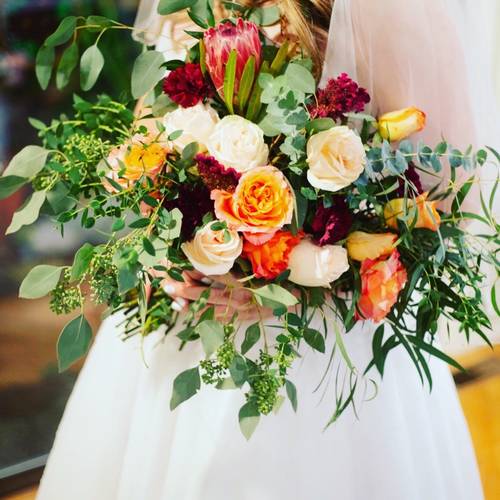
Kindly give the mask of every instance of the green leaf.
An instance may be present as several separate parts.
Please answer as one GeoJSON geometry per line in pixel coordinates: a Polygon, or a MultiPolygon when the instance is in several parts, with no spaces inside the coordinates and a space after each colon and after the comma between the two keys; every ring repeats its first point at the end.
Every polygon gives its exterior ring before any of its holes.
{"type": "Polygon", "coordinates": [[[231,364],[229,367],[229,371],[232,379],[237,387],[241,387],[247,381],[248,375],[248,370],[246,362],[244,357],[239,355],[235,355],[231,364]]]}
{"type": "Polygon", "coordinates": [[[248,402],[240,408],[239,415],[238,414],[240,428],[243,434],[248,441],[250,439],[258,424],[260,419],[260,415],[256,405],[254,402],[248,402]]]}
{"type": "Polygon", "coordinates": [[[320,352],[323,353],[325,352],[325,340],[322,334],[317,330],[309,328],[305,328],[304,331],[304,339],[311,347],[320,352]]]}
{"type": "Polygon", "coordinates": [[[55,51],[53,47],[42,45],[38,51],[36,58],[35,66],[35,70],[36,76],[41,88],[44,90],[47,89],[52,74],[52,70],[55,58],[55,51]]]}
{"type": "Polygon", "coordinates": [[[156,254],[155,248],[151,242],[147,237],[143,237],[142,241],[142,245],[145,251],[152,256],[155,256],[156,254]]]}
{"type": "Polygon", "coordinates": [[[35,191],[30,197],[24,205],[19,210],[15,212],[11,223],[7,229],[5,234],[11,234],[17,232],[22,227],[31,224],[37,220],[41,208],[46,198],[46,191],[35,191]]]}
{"type": "Polygon", "coordinates": [[[295,412],[297,411],[298,404],[297,395],[297,390],[295,386],[291,381],[287,380],[285,382],[286,393],[291,403],[292,407],[295,412]]]}
{"type": "Polygon", "coordinates": [[[198,0],[160,0],[157,11],[159,14],[165,16],[193,6],[196,4],[198,0]]]}
{"type": "Polygon", "coordinates": [[[64,44],[70,39],[74,32],[76,25],[76,16],[68,16],[62,20],[55,32],[50,35],[45,41],[44,45],[49,47],[53,47],[64,44]]]}
{"type": "Polygon", "coordinates": [[[237,50],[233,49],[230,53],[226,65],[224,77],[223,90],[224,101],[230,113],[234,115],[234,109],[233,105],[235,84],[236,75],[237,55],[237,50]]]}
{"type": "Polygon", "coordinates": [[[266,303],[277,304],[287,307],[289,307],[297,304],[298,302],[297,298],[281,286],[274,284],[270,284],[263,287],[256,289],[251,290],[254,294],[258,302],[262,305],[266,305],[266,303]]]}
{"type": "Polygon", "coordinates": [[[114,232],[122,230],[125,226],[125,221],[122,219],[118,219],[116,220],[115,220],[112,226],[112,231],[114,232]]]}
{"type": "Polygon", "coordinates": [[[118,270],[117,280],[118,282],[118,290],[120,294],[123,294],[130,290],[136,286],[139,280],[138,276],[136,271],[127,267],[120,267],[118,270]]]}
{"type": "Polygon", "coordinates": [[[69,194],[69,190],[66,185],[62,182],[58,182],[51,190],[47,192],[47,200],[55,215],[66,211],[71,210],[77,203],[74,197],[69,194]]]}
{"type": "Polygon", "coordinates": [[[4,199],[8,197],[12,194],[20,189],[24,185],[28,182],[27,178],[11,175],[8,176],[0,177],[0,200],[4,199]]]}
{"type": "Polygon", "coordinates": [[[45,165],[49,151],[39,146],[34,145],[30,145],[25,147],[13,157],[9,164],[3,173],[3,176],[16,176],[26,178],[31,178],[41,171],[45,165]]]}
{"type": "Polygon", "coordinates": [[[152,107],[152,112],[153,116],[159,118],[164,116],[165,114],[174,110],[177,108],[177,104],[172,101],[167,94],[161,94],[154,103],[152,107]]]}
{"type": "Polygon", "coordinates": [[[162,66],[165,61],[163,54],[155,50],[151,50],[143,53],[136,59],[133,68],[131,80],[131,89],[133,97],[137,99],[141,97],[147,93],[164,77],[165,71],[162,66]]]}
{"type": "Polygon", "coordinates": [[[78,58],[79,54],[78,47],[76,43],[72,43],[69,47],[66,48],[61,58],[57,69],[56,78],[56,85],[58,89],[62,89],[68,84],[71,74],[75,68],[78,62],[78,58]]]}
{"type": "Polygon", "coordinates": [[[280,19],[280,9],[276,6],[272,6],[270,7],[263,7],[254,9],[249,17],[249,20],[260,26],[270,26],[276,24],[280,19]]]}
{"type": "Polygon", "coordinates": [[[29,299],[35,299],[43,297],[55,288],[58,284],[63,267],[48,265],[40,265],[35,267],[29,272],[20,285],[19,296],[20,298],[29,299]]]}
{"type": "Polygon", "coordinates": [[[179,405],[196,394],[200,388],[200,379],[198,366],[194,368],[189,369],[179,374],[175,379],[173,383],[173,390],[170,402],[170,409],[173,410],[179,405]]]}
{"type": "Polygon", "coordinates": [[[247,61],[241,76],[238,94],[238,98],[239,106],[240,110],[245,110],[254,82],[255,76],[255,57],[251,56],[247,61]]]}
{"type": "Polygon", "coordinates": [[[260,337],[261,333],[260,325],[258,322],[251,325],[247,328],[245,333],[245,337],[241,345],[241,353],[246,354],[258,341],[260,337]]]}
{"type": "Polygon", "coordinates": [[[94,255],[95,249],[90,243],[85,243],[76,253],[74,258],[73,265],[71,271],[71,281],[75,281],[81,278],[88,269],[94,255]]]}
{"type": "Polygon", "coordinates": [[[316,118],[307,123],[306,128],[307,132],[311,134],[315,134],[315,133],[331,129],[336,125],[335,121],[331,118],[316,118]]]}
{"type": "Polygon", "coordinates": [[[80,82],[82,90],[87,91],[91,89],[95,84],[104,65],[104,58],[98,46],[94,44],[86,49],[83,53],[80,62],[80,82]]]}
{"type": "Polygon", "coordinates": [[[112,26],[117,23],[116,22],[106,17],[98,15],[91,15],[86,18],[86,24],[87,26],[92,25],[96,25],[100,27],[101,28],[106,28],[112,26]]]}
{"type": "Polygon", "coordinates": [[[67,323],[61,332],[57,344],[57,349],[59,372],[62,372],[69,368],[72,364],[87,353],[92,339],[92,330],[85,316],[81,315],[67,323]]]}
{"type": "Polygon", "coordinates": [[[207,357],[207,358],[213,355],[216,351],[224,342],[224,330],[223,325],[218,321],[212,320],[202,321],[195,329],[200,336],[203,348],[207,357]]]}
{"type": "Polygon", "coordinates": [[[316,85],[315,80],[312,74],[305,67],[300,64],[291,62],[288,66],[285,72],[285,76],[287,84],[287,86],[294,90],[304,92],[308,94],[314,94],[316,89],[316,85]]]}

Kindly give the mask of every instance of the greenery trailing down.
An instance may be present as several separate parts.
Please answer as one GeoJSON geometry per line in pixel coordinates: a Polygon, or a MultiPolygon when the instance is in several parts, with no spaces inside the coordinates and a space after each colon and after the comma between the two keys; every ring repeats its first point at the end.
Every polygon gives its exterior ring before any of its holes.
{"type": "MultiPolygon", "coordinates": [[[[194,40],[185,60],[165,61],[160,53],[145,47],[134,63],[130,81],[131,95],[148,106],[142,118],[133,116],[134,103],[120,102],[102,94],[92,101],[75,94],[72,116],[61,116],[47,124],[31,119],[31,123],[38,131],[41,145],[27,147],[16,155],[0,179],[0,198],[30,184],[34,193],[13,217],[9,234],[35,221],[40,213],[49,215],[62,233],[67,222],[78,223],[93,236],[76,252],[71,266],[37,266],[25,277],[19,296],[33,299],[50,294],[50,307],[57,314],[78,313],[62,330],[57,347],[61,372],[89,350],[92,333],[82,311],[87,299],[108,306],[111,313],[123,313],[123,337],[146,336],[159,330],[178,339],[180,349],[199,343],[202,359],[194,366],[186,366],[173,382],[170,406],[174,410],[209,384],[220,390],[241,390],[244,394],[238,418],[243,435],[250,439],[262,416],[279,411],[287,397],[291,410],[300,412],[300,396],[293,381],[293,367],[305,348],[325,357],[325,372],[316,389],[327,395],[331,381],[334,385],[334,409],[327,425],[333,424],[348,407],[355,408],[359,393],[376,392],[376,372],[383,376],[390,351],[404,349],[424,383],[432,388],[431,355],[458,367],[457,363],[438,348],[435,341],[440,322],[457,322],[466,340],[477,334],[487,342],[491,323],[483,305],[486,286],[485,263],[498,270],[498,224],[493,213],[497,181],[487,199],[481,192],[482,214],[466,212],[465,201],[477,184],[476,173],[489,162],[500,162],[499,154],[491,148],[461,152],[443,140],[434,148],[405,139],[391,142],[383,138],[379,118],[361,112],[347,111],[335,117],[313,114],[320,99],[310,60],[288,41],[278,48],[263,36],[260,65],[255,53],[242,63],[236,50],[230,51],[222,76],[222,93],[209,81],[203,30],[190,32],[194,40]],[[231,241],[231,228],[214,210],[212,186],[228,182],[227,172],[202,171],[199,156],[206,156],[206,148],[182,129],[188,120],[167,131],[167,117],[183,108],[160,88],[165,70],[184,69],[187,62],[198,66],[208,89],[200,101],[222,119],[235,114],[260,127],[268,153],[267,162],[284,176],[293,199],[293,218],[278,229],[300,239],[306,234],[315,244],[319,238],[314,229],[317,212],[342,206],[350,221],[344,236],[327,246],[348,247],[349,236],[356,231],[393,237],[399,260],[407,275],[392,308],[371,335],[373,357],[368,366],[355,367],[344,338],[364,317],[360,302],[363,295],[363,262],[349,254],[348,270],[324,286],[305,286],[291,280],[291,269],[284,268],[272,277],[257,276],[248,257],[243,254],[233,262],[232,279],[218,281],[206,287],[183,313],[164,288],[165,282],[202,284],[184,247],[205,226],[219,232],[222,243],[231,241]],[[353,181],[330,192],[309,183],[310,163],[308,144],[316,135],[344,125],[360,139],[367,158],[360,175],[353,181]],[[419,172],[436,181],[423,200],[433,205],[443,202],[430,218],[440,217],[439,224],[418,225],[419,172]],[[249,322],[242,319],[243,311],[232,306],[232,298],[243,293],[256,316],[249,322]],[[402,205],[395,224],[385,214],[388,205],[396,200],[402,205]],[[221,293],[230,305],[221,313],[211,299],[221,293]],[[482,223],[481,235],[470,234],[467,222],[482,223]],[[442,170],[450,166],[452,178],[442,183],[442,170]],[[468,179],[463,185],[456,180],[465,173],[468,179]]],[[[98,45],[108,30],[128,32],[129,27],[101,16],[65,19],[40,50],[37,60],[37,77],[44,88],[55,74],[57,86],[62,89],[78,66],[82,91],[93,88],[106,61],[98,45]],[[82,52],[81,32],[93,38],[93,43],[82,52]],[[65,47],[56,69],[54,49],[65,47]]],[[[210,0],[171,0],[159,2],[159,12],[166,15],[184,9],[201,30],[216,25],[210,0]]],[[[247,9],[235,2],[225,2],[233,23],[239,16],[265,26],[280,20],[277,8],[247,9]]],[[[495,282],[489,292],[497,313],[495,282]]]]}

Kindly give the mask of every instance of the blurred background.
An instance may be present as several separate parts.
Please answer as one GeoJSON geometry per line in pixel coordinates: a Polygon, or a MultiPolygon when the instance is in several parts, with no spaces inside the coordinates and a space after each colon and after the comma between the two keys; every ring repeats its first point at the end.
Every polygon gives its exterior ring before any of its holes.
{"type": "MultiPolygon", "coordinates": [[[[13,214],[29,192],[20,192],[0,202],[0,498],[32,499],[67,399],[70,393],[80,365],[61,375],[57,373],[55,345],[58,333],[69,318],[51,313],[46,299],[30,301],[17,299],[19,284],[29,269],[40,263],[70,263],[74,251],[85,241],[78,224],[67,231],[63,240],[54,229],[50,220],[43,219],[9,237],[3,236],[13,214]]],[[[70,111],[73,92],[79,92],[77,79],[60,93],[52,84],[45,93],[39,88],[34,75],[34,60],[38,47],[66,15],[103,15],[132,25],[139,0],[0,0],[0,172],[15,153],[28,144],[37,143],[37,131],[29,123],[28,118],[36,118],[46,123],[59,114],[70,111]]],[[[500,348],[492,349],[478,343],[468,346],[455,339],[442,339],[446,350],[457,356],[469,371],[455,374],[460,396],[476,448],[487,500],[500,499],[500,348]]],[[[105,92],[119,100],[128,101],[130,66],[140,47],[122,33],[107,32],[99,46],[106,54],[106,65],[94,94],[105,92]]],[[[500,61],[500,42],[498,33],[491,28],[492,57],[500,61]]],[[[95,331],[99,324],[102,311],[96,309],[87,311],[95,331]]],[[[500,97],[500,68],[496,84],[500,97]]],[[[495,14],[500,18],[500,4],[495,14]]]]}

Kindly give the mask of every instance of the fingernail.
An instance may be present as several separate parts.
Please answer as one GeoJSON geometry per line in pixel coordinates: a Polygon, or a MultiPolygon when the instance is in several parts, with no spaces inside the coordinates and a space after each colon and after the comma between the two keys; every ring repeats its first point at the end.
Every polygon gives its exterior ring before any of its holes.
{"type": "Polygon", "coordinates": [[[163,286],[163,288],[164,290],[167,295],[171,295],[174,294],[176,289],[174,284],[168,283],[163,286]]]}
{"type": "Polygon", "coordinates": [[[178,310],[181,310],[185,308],[188,302],[183,298],[181,297],[177,297],[173,303],[173,304],[177,304],[180,309],[178,310]]]}
{"type": "Polygon", "coordinates": [[[200,279],[200,282],[207,285],[211,285],[213,282],[213,280],[207,277],[204,277],[200,279]]]}
{"type": "Polygon", "coordinates": [[[171,306],[174,311],[181,312],[183,308],[176,302],[174,302],[176,301],[172,302],[171,306]]]}

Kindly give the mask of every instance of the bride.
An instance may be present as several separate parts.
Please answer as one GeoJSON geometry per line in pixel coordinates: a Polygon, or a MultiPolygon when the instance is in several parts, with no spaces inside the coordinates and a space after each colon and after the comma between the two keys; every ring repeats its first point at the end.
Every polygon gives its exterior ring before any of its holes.
{"type": "MultiPolygon", "coordinates": [[[[292,375],[301,397],[297,414],[285,403],[278,416],[264,418],[248,443],[240,432],[236,417],[243,398],[238,391],[216,391],[209,387],[171,413],[169,405],[173,377],[202,357],[195,345],[178,352],[178,338],[158,332],[146,338],[145,345],[120,341],[120,317],[112,316],[104,322],[66,408],[38,493],[38,500],[324,500],[328,499],[351,500],[481,500],[483,496],[473,449],[448,366],[431,360],[434,382],[432,393],[424,389],[406,353],[396,350],[390,356],[384,378],[374,399],[368,390],[354,411],[350,408],[332,427],[323,430],[335,403],[331,388],[323,394],[313,392],[326,367],[312,351],[303,350],[301,362],[292,375]]],[[[442,136],[459,147],[479,133],[473,114],[480,107],[466,77],[471,71],[488,81],[483,69],[471,67],[479,54],[471,51],[472,26],[463,27],[467,2],[442,0],[334,0],[333,11],[329,0],[281,0],[288,29],[323,66],[322,81],[345,71],[369,91],[374,113],[415,105],[428,112],[428,125],[423,134],[427,143],[438,143],[442,136]]],[[[173,29],[173,20],[156,15],[157,0],[142,0],[137,17],[137,32],[172,58],[183,50],[177,43],[182,29],[173,29]]],[[[370,358],[372,326],[355,327],[346,337],[346,346],[361,372],[370,358]]],[[[200,289],[187,286],[169,288],[180,308],[200,289]]]]}

